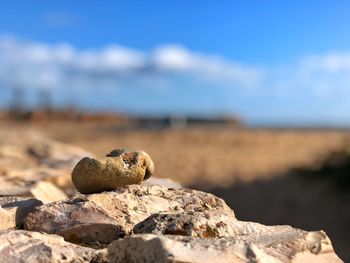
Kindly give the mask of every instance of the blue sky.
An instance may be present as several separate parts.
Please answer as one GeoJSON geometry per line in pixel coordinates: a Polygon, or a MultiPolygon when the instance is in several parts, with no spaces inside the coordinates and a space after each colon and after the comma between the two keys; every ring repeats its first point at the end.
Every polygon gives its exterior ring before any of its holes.
{"type": "Polygon", "coordinates": [[[262,123],[331,124],[350,125],[350,36],[349,32],[350,18],[350,3],[346,1],[129,1],[122,2],[114,1],[0,1],[0,105],[7,106],[11,96],[11,87],[15,85],[25,86],[29,104],[34,104],[38,88],[46,88],[51,90],[56,104],[75,103],[82,108],[93,110],[116,110],[141,114],[221,114],[236,113],[249,122],[262,123]]]}

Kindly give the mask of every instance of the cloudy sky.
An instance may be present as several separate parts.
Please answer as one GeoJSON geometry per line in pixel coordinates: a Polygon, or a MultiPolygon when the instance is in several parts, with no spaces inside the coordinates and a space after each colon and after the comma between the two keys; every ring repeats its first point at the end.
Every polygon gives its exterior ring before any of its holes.
{"type": "Polygon", "coordinates": [[[113,110],[136,114],[181,114],[204,115],[237,114],[249,123],[282,124],[309,124],[350,125],[350,4],[346,1],[225,1],[129,1],[127,5],[114,1],[12,1],[0,1],[0,106],[7,107],[10,103],[14,87],[23,89],[26,95],[26,103],[30,106],[37,104],[37,95],[40,90],[49,90],[56,106],[75,105],[78,109],[97,110],[113,110]]]}

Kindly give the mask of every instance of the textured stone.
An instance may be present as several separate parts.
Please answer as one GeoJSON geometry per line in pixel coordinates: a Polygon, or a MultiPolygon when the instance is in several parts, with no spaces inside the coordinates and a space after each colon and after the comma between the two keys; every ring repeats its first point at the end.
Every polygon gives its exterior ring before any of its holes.
{"type": "Polygon", "coordinates": [[[108,258],[106,250],[97,250],[72,244],[64,241],[62,237],[55,235],[50,235],[43,233],[33,232],[21,230],[11,231],[0,231],[0,262],[13,263],[24,263],[28,262],[33,263],[69,263],[73,262],[78,263],[88,262],[101,263],[108,263],[108,258]]]}
{"type": "Polygon", "coordinates": [[[235,224],[236,220],[233,220],[232,216],[216,210],[216,211],[193,212],[167,213],[156,213],[134,226],[133,232],[137,234],[142,233],[146,233],[176,235],[180,235],[206,238],[219,237],[229,237],[234,235],[236,228],[235,224]]]}
{"type": "Polygon", "coordinates": [[[4,196],[9,195],[17,195],[22,192],[27,190],[26,185],[41,181],[47,181],[55,184],[70,195],[74,193],[74,187],[70,178],[70,174],[74,166],[79,160],[85,156],[93,156],[92,154],[80,148],[52,140],[36,132],[25,132],[17,130],[13,130],[9,133],[5,131],[4,133],[0,129],[0,157],[0,182],[1,186],[0,195],[4,196]],[[2,181],[6,182],[5,186],[2,181]]]}
{"type": "Polygon", "coordinates": [[[79,159],[87,155],[92,156],[92,154],[80,148],[75,146],[62,143],[47,138],[43,138],[41,135],[36,135],[35,141],[30,141],[30,144],[26,146],[26,152],[31,158],[36,160],[39,165],[47,167],[54,169],[72,169],[79,159]]]}
{"type": "Polygon", "coordinates": [[[223,262],[252,262],[267,263],[274,262],[279,263],[296,262],[307,262],[322,263],[343,262],[337,256],[327,235],[322,231],[312,232],[308,232],[286,226],[268,227],[257,224],[252,227],[257,231],[246,235],[242,233],[251,231],[248,229],[235,237],[215,238],[202,238],[167,235],[162,235],[144,234],[129,236],[119,240],[114,241],[108,248],[110,263],[129,262],[160,262],[158,263],[178,262],[209,263],[214,262],[218,263],[223,262]]]}
{"type": "Polygon", "coordinates": [[[175,188],[175,189],[179,188],[183,188],[183,187],[180,183],[176,182],[171,179],[167,178],[160,178],[152,176],[152,177],[147,180],[142,182],[143,184],[150,185],[161,185],[170,188],[175,188]]]}
{"type": "Polygon", "coordinates": [[[23,222],[23,220],[29,213],[33,211],[36,206],[42,205],[42,202],[38,200],[33,198],[11,197],[0,197],[0,230],[5,230],[10,229],[21,226],[23,222]]]}
{"type": "Polygon", "coordinates": [[[142,151],[126,151],[122,150],[115,150],[107,155],[106,159],[100,161],[98,160],[86,157],[79,161],[72,172],[72,181],[80,193],[88,194],[91,193],[97,193],[116,189],[122,186],[141,183],[144,180],[148,179],[154,172],[154,166],[153,162],[148,154],[142,151]]]}
{"type": "Polygon", "coordinates": [[[34,182],[26,181],[16,177],[12,178],[4,177],[0,177],[0,182],[1,186],[0,192],[0,196],[16,196],[29,197],[33,197],[45,203],[66,199],[67,195],[61,190],[53,184],[49,182],[41,181],[34,182]]]}
{"type": "Polygon", "coordinates": [[[80,195],[67,200],[50,203],[37,208],[35,212],[31,213],[26,219],[24,225],[27,230],[41,231],[49,233],[55,233],[64,236],[66,240],[84,243],[92,243],[97,242],[106,244],[117,238],[130,234],[136,224],[144,220],[152,214],[162,212],[201,212],[210,211],[220,213],[233,220],[236,220],[233,211],[227,206],[223,200],[208,193],[193,190],[183,189],[169,189],[163,186],[153,185],[154,186],[140,185],[129,185],[114,191],[88,195],[80,195]]]}
{"type": "Polygon", "coordinates": [[[44,204],[56,201],[63,200],[67,198],[67,195],[61,190],[51,183],[42,181],[40,181],[36,183],[30,188],[30,193],[36,198],[43,202],[44,204]]]}
{"type": "Polygon", "coordinates": [[[32,133],[24,133],[20,131],[12,131],[11,135],[8,133],[0,139],[0,165],[5,173],[14,170],[15,166],[17,171],[23,171],[26,169],[35,168],[39,166],[58,170],[63,169],[71,170],[80,159],[85,156],[92,156],[92,154],[78,147],[58,142],[50,139],[38,133],[30,132],[32,133]]]}
{"type": "Polygon", "coordinates": [[[70,196],[74,195],[76,193],[76,189],[71,181],[71,168],[69,171],[65,169],[60,170],[55,169],[46,167],[39,166],[35,168],[29,168],[25,170],[16,170],[8,171],[6,175],[0,177],[0,181],[5,182],[6,188],[0,190],[0,195],[19,195],[23,192],[28,192],[28,186],[32,186],[36,183],[43,182],[48,182],[52,184],[60,189],[65,193],[70,196]]]}
{"type": "Polygon", "coordinates": [[[0,196],[14,196],[27,195],[29,192],[30,185],[33,184],[25,181],[19,178],[13,177],[15,178],[9,178],[4,176],[0,176],[0,186],[1,184],[0,191],[0,196]]]}

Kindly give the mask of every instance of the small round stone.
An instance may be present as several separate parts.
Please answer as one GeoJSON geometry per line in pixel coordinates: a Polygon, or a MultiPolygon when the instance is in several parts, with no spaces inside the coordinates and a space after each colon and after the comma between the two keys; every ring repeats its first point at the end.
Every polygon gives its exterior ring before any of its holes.
{"type": "Polygon", "coordinates": [[[123,149],[116,149],[107,154],[105,160],[98,160],[86,157],[80,160],[72,171],[72,182],[80,193],[87,194],[113,190],[125,185],[138,184],[152,176],[155,170],[153,161],[147,153],[143,151],[127,151],[123,149]]]}

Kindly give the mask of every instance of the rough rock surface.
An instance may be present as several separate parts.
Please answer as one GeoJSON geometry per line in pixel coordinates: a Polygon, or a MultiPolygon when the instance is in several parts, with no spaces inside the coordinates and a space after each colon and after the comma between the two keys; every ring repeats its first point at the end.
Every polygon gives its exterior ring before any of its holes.
{"type": "Polygon", "coordinates": [[[164,212],[202,212],[211,211],[211,213],[220,213],[223,217],[230,218],[233,222],[235,218],[233,211],[227,206],[223,200],[211,194],[199,191],[184,189],[169,189],[165,187],[155,185],[151,186],[143,185],[129,185],[114,191],[88,195],[80,195],[67,200],[50,203],[39,207],[25,219],[24,225],[26,229],[31,230],[58,234],[64,236],[66,240],[75,242],[88,243],[98,242],[106,244],[117,238],[119,238],[131,233],[135,225],[155,213],[164,212]]]}
{"type": "Polygon", "coordinates": [[[108,262],[107,252],[104,250],[97,250],[76,245],[66,242],[62,237],[55,235],[50,235],[43,233],[33,232],[21,230],[13,230],[11,231],[0,231],[0,262],[13,263],[37,262],[44,263],[56,263],[60,262],[64,263],[77,262],[75,263],[92,262],[99,263],[108,262]]]}
{"type": "Polygon", "coordinates": [[[334,252],[333,248],[329,239],[324,232],[320,231],[314,232],[307,232],[286,226],[271,227],[267,231],[265,226],[260,233],[259,227],[255,226],[255,233],[227,238],[199,238],[169,235],[163,235],[143,234],[130,236],[120,240],[114,241],[108,248],[109,255],[111,263],[127,262],[157,262],[161,263],[176,262],[196,262],[200,263],[223,262],[255,262],[268,263],[273,262],[280,263],[295,262],[307,262],[322,263],[342,262],[334,252]]]}
{"type": "Polygon", "coordinates": [[[144,180],[148,179],[154,172],[154,166],[153,162],[148,154],[142,151],[126,151],[122,150],[115,150],[107,155],[106,159],[100,161],[95,159],[86,157],[79,161],[72,173],[72,181],[73,183],[80,193],[86,194],[93,193],[97,193],[116,189],[122,186],[141,183],[144,180]]]}
{"type": "Polygon", "coordinates": [[[0,197],[0,230],[5,230],[10,229],[21,226],[23,222],[23,220],[29,213],[33,211],[36,206],[42,205],[42,202],[38,200],[33,198],[11,197],[0,197]]]}
{"type": "Polygon", "coordinates": [[[231,215],[217,211],[190,212],[170,213],[156,213],[134,226],[133,232],[137,234],[144,233],[148,233],[170,235],[182,235],[187,236],[208,238],[217,237],[229,237],[235,235],[236,225],[236,220],[233,219],[231,215]]]}

